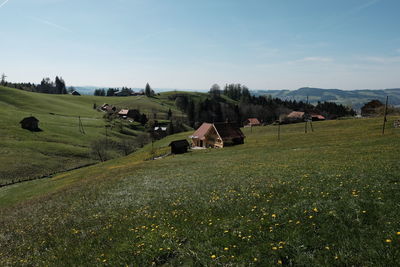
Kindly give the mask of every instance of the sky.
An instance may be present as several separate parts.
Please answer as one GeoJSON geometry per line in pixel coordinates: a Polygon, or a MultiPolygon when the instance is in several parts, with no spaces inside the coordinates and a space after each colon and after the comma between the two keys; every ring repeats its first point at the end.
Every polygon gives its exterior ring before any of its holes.
{"type": "Polygon", "coordinates": [[[400,37],[399,0],[182,0],[0,0],[0,73],[5,73],[9,81],[39,83],[43,77],[62,76],[68,85],[80,86],[123,87],[143,88],[147,82],[154,88],[189,89],[198,90],[211,88],[212,84],[241,83],[252,89],[296,89],[302,87],[337,88],[342,89],[379,89],[400,87],[400,37]]]}

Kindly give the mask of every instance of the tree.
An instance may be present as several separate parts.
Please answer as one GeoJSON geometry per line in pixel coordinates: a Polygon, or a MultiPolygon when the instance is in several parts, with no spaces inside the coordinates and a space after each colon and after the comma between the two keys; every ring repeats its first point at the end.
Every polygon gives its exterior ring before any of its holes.
{"type": "Polygon", "coordinates": [[[175,133],[174,130],[174,126],[172,122],[173,121],[171,121],[168,126],[167,130],[167,134],[170,135],[171,135],[175,133]]]}
{"type": "Polygon", "coordinates": [[[377,110],[382,107],[384,106],[384,104],[378,100],[372,100],[364,105],[361,109],[361,115],[364,116],[374,115],[378,113],[377,110]]]}
{"type": "Polygon", "coordinates": [[[124,156],[126,156],[132,153],[137,150],[137,145],[138,145],[136,140],[133,140],[129,138],[124,138],[119,144],[118,142],[118,147],[121,152],[122,152],[124,156]]]}
{"type": "Polygon", "coordinates": [[[92,155],[97,158],[102,162],[107,160],[108,159],[107,154],[107,140],[105,139],[100,140],[99,138],[99,140],[95,140],[91,142],[90,146],[92,155]]]}
{"type": "Polygon", "coordinates": [[[3,73],[2,72],[0,84],[1,85],[3,86],[6,85],[7,82],[6,81],[7,76],[3,73]]]}
{"type": "Polygon", "coordinates": [[[58,94],[67,94],[67,92],[65,82],[61,77],[56,76],[55,81],[55,93],[58,94]]]}
{"type": "Polygon", "coordinates": [[[172,116],[172,112],[171,109],[169,109],[167,114],[168,118],[168,120],[170,120],[172,116]]]}
{"type": "Polygon", "coordinates": [[[46,93],[49,94],[54,93],[54,89],[53,91],[54,86],[53,82],[47,77],[48,78],[43,78],[40,85],[37,88],[38,92],[42,93],[46,93]]]}
{"type": "Polygon", "coordinates": [[[195,113],[195,105],[193,101],[193,100],[190,99],[187,105],[186,111],[189,122],[189,123],[193,128],[195,121],[196,118],[195,113]]]}
{"type": "Polygon", "coordinates": [[[145,89],[145,95],[148,97],[154,96],[154,92],[151,88],[149,84],[147,82],[145,89]]]}
{"type": "Polygon", "coordinates": [[[105,96],[105,94],[106,94],[104,89],[97,89],[94,91],[94,95],[97,96],[105,96]]]}
{"type": "Polygon", "coordinates": [[[177,96],[175,99],[175,106],[182,111],[185,111],[187,109],[188,101],[188,97],[185,95],[180,95],[182,96],[177,96]]]}
{"type": "Polygon", "coordinates": [[[140,121],[141,125],[144,126],[145,126],[148,121],[148,119],[146,115],[145,114],[141,114],[140,121]]]}
{"type": "Polygon", "coordinates": [[[109,88],[107,91],[106,96],[114,96],[117,91],[118,93],[118,90],[117,89],[109,88]]]}
{"type": "Polygon", "coordinates": [[[211,96],[211,97],[215,99],[220,97],[221,93],[220,86],[218,84],[214,84],[210,89],[209,93],[211,96]]]}

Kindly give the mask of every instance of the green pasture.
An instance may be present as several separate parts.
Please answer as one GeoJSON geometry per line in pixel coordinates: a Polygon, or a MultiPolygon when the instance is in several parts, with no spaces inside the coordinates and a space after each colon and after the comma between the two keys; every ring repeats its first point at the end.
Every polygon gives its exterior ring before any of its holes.
{"type": "Polygon", "coordinates": [[[391,127],[394,117],[390,117],[385,136],[381,134],[382,118],[329,121],[313,123],[314,132],[304,133],[304,124],[285,125],[281,127],[281,141],[277,141],[277,125],[243,130],[247,137],[244,145],[219,149],[198,150],[182,155],[169,156],[158,160],[147,160],[157,155],[166,154],[170,141],[187,137],[190,132],[172,136],[148,146],[126,157],[58,175],[52,178],[23,183],[0,189],[0,257],[2,265],[91,266],[146,266],[151,265],[182,266],[270,266],[281,265],[306,266],[398,266],[400,254],[400,171],[399,159],[400,131],[391,127]]]}

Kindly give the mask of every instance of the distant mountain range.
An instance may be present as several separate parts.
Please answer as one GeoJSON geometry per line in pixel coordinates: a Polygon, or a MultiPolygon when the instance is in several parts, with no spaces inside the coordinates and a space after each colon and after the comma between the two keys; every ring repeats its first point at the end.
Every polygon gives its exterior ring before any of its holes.
{"type": "Polygon", "coordinates": [[[310,103],[314,104],[319,101],[323,102],[324,101],[339,103],[347,106],[351,106],[355,109],[360,109],[363,105],[371,100],[376,99],[384,103],[386,100],[386,96],[389,96],[389,105],[400,106],[400,88],[371,90],[370,89],[354,90],[326,89],[305,87],[295,90],[259,90],[253,91],[253,95],[270,95],[275,98],[286,100],[306,101],[308,95],[310,103]]]}

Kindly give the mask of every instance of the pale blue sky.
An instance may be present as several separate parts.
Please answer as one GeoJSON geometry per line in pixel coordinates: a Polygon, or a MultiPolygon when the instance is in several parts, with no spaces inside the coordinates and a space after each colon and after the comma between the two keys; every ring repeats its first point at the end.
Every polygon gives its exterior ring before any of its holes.
{"type": "Polygon", "coordinates": [[[10,81],[30,81],[38,83],[43,77],[61,75],[69,85],[82,85],[143,87],[148,81],[154,88],[207,89],[214,83],[242,83],[253,89],[296,89],[304,86],[349,89],[400,87],[400,0],[161,0],[0,0],[0,72],[6,73],[10,81]]]}

